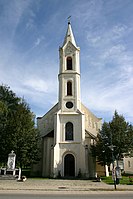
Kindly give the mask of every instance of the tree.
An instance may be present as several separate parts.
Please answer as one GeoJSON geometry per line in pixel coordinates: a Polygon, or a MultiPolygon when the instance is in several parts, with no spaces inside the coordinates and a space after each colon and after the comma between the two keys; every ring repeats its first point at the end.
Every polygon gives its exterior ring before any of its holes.
{"type": "Polygon", "coordinates": [[[100,164],[104,165],[107,164],[109,165],[114,159],[118,159],[117,160],[122,158],[124,153],[127,153],[132,152],[133,148],[133,126],[127,122],[126,122],[124,117],[123,116],[118,114],[116,110],[113,117],[113,118],[109,123],[105,122],[103,123],[102,128],[97,137],[97,141],[95,146],[92,146],[92,151],[94,156],[95,155],[96,156],[100,164]]]}
{"type": "Polygon", "coordinates": [[[33,113],[31,113],[29,108],[25,101],[23,99],[20,104],[19,104],[15,113],[15,115],[14,120],[10,121],[14,123],[10,124],[14,127],[14,136],[13,134],[14,139],[13,142],[14,140],[13,146],[14,144],[14,149],[16,152],[17,157],[17,161],[20,165],[21,169],[22,167],[22,165],[29,165],[33,163],[34,163],[34,161],[38,160],[39,154],[39,150],[38,152],[39,146],[39,135],[37,130],[34,126],[34,119],[33,121],[34,116],[33,113]]]}
{"type": "Polygon", "coordinates": [[[112,139],[111,137],[112,141],[112,144],[115,146],[114,151],[114,157],[120,158],[124,155],[122,154],[125,153],[129,152],[130,148],[129,150],[129,145],[133,144],[131,143],[133,138],[133,132],[129,131],[131,125],[129,125],[129,123],[125,121],[125,118],[121,115],[118,114],[116,110],[115,112],[112,120],[110,123],[110,128],[112,139]]]}
{"type": "Polygon", "coordinates": [[[11,141],[10,142],[11,138],[12,127],[10,127],[9,122],[14,117],[11,117],[12,112],[15,111],[15,107],[16,107],[20,100],[18,97],[16,97],[15,93],[12,92],[9,87],[5,86],[1,85],[3,86],[0,86],[0,152],[1,150],[0,158],[0,162],[5,163],[7,162],[7,158],[8,154],[12,149],[10,149],[11,141]]]}
{"type": "Polygon", "coordinates": [[[111,151],[108,146],[111,144],[110,141],[110,130],[109,123],[105,122],[104,122],[102,126],[102,128],[98,135],[97,136],[96,141],[96,145],[93,145],[91,148],[93,156],[97,157],[98,162],[102,165],[110,164],[110,163],[112,159],[111,155],[111,151]]]}
{"type": "Polygon", "coordinates": [[[32,164],[34,161],[38,160],[39,156],[39,147],[40,143],[39,134],[36,128],[35,127],[34,120],[34,116],[25,100],[17,97],[16,94],[11,91],[9,87],[1,85],[0,88],[0,152],[1,150],[0,157],[0,162],[6,164],[8,155],[11,151],[12,150],[14,150],[16,154],[17,159],[17,163],[20,167],[32,164]]]}

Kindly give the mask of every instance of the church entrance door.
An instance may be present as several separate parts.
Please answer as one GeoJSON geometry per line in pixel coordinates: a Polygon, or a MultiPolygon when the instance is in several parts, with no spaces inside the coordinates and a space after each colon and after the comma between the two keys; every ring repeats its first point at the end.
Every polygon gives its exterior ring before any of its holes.
{"type": "Polygon", "coordinates": [[[73,155],[71,154],[67,154],[64,158],[64,176],[67,177],[74,177],[75,175],[75,159],[73,155]]]}

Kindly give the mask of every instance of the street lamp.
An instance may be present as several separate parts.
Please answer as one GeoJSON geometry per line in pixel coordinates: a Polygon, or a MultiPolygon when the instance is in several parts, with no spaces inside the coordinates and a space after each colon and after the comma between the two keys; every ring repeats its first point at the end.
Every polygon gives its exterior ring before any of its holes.
{"type": "Polygon", "coordinates": [[[112,177],[114,181],[114,187],[116,191],[116,173],[114,165],[114,153],[113,155],[114,149],[116,146],[112,145],[109,146],[109,147],[111,151],[112,155],[112,177]]]}

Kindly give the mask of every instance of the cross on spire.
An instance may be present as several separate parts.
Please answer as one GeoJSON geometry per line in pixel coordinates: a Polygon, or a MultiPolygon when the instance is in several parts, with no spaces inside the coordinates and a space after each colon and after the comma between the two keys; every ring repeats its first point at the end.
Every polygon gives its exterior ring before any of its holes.
{"type": "Polygon", "coordinates": [[[68,24],[70,24],[70,20],[71,16],[70,16],[66,19],[68,19],[68,24]]]}
{"type": "Polygon", "coordinates": [[[71,16],[70,16],[66,19],[68,19],[68,26],[67,30],[64,41],[63,46],[70,41],[76,48],[76,44],[75,40],[72,29],[70,21],[71,16]]]}

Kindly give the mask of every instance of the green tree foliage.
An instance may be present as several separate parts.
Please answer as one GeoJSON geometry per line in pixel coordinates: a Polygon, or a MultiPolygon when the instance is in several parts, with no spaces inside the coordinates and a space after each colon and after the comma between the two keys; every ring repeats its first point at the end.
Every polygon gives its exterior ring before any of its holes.
{"type": "Polygon", "coordinates": [[[0,88],[0,162],[6,165],[8,154],[12,151],[10,150],[14,150],[16,154],[17,160],[17,165],[21,167],[24,166],[32,164],[34,161],[38,160],[39,154],[39,134],[34,124],[34,116],[26,102],[22,99],[17,97],[16,94],[11,91],[9,87],[1,85],[0,88]]]}
{"type": "Polygon", "coordinates": [[[124,153],[132,153],[133,151],[133,126],[127,122],[126,122],[124,117],[123,116],[118,114],[116,110],[112,119],[109,123],[105,122],[103,123],[102,128],[100,132],[97,137],[97,141],[95,146],[92,146],[92,152],[94,156],[96,156],[100,164],[104,165],[107,164],[109,165],[112,161],[114,159],[120,159],[122,158],[124,153]]]}

